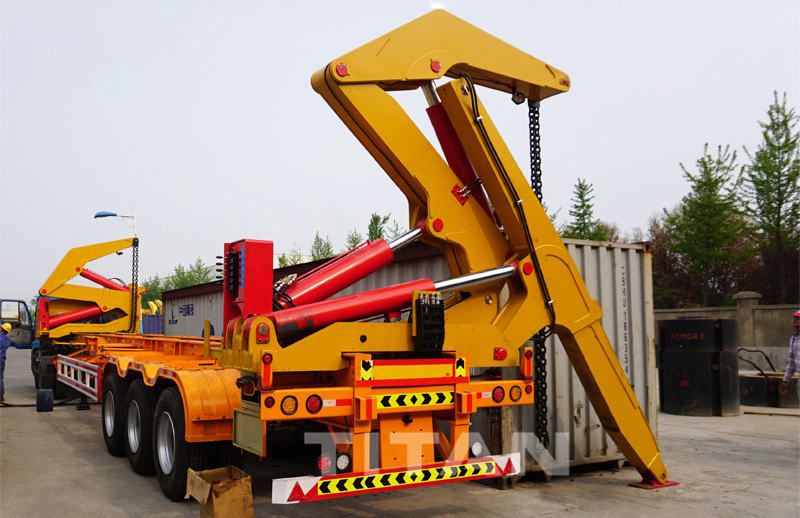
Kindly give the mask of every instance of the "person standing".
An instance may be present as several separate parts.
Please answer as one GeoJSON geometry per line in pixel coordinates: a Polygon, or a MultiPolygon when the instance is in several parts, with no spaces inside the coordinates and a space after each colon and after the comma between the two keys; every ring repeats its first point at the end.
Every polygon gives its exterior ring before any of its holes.
{"type": "Polygon", "coordinates": [[[11,331],[12,327],[10,323],[5,323],[0,326],[0,403],[5,403],[4,396],[4,385],[3,381],[6,358],[6,353],[8,348],[11,344],[10,340],[7,336],[7,333],[11,331]]]}
{"type": "Polygon", "coordinates": [[[793,314],[793,323],[795,331],[790,339],[789,352],[784,377],[779,386],[779,393],[785,395],[788,391],[788,384],[795,372],[800,372],[800,310],[793,314]]]}

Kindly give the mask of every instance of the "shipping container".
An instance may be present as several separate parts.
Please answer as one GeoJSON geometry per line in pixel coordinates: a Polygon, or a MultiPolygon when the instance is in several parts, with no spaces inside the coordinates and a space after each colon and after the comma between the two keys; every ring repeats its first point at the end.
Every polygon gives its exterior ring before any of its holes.
{"type": "MultiPolygon", "coordinates": [[[[471,431],[495,454],[517,451],[522,452],[525,472],[545,471],[557,475],[567,474],[569,467],[618,461],[625,458],[604,430],[558,338],[552,337],[547,340],[546,366],[547,378],[547,427],[549,446],[544,450],[534,433],[536,423],[534,406],[503,407],[499,412],[476,414],[471,431]]],[[[565,243],[583,278],[591,296],[599,302],[604,313],[602,324],[653,432],[657,434],[658,386],[655,358],[655,334],[653,313],[651,257],[648,244],[603,243],[565,239],[565,243]]],[[[556,292],[553,296],[557,312],[558,296],[556,292]]]]}
{"type": "Polygon", "coordinates": [[[203,336],[204,321],[209,319],[211,326],[210,336],[221,336],[224,330],[223,313],[223,296],[222,285],[215,283],[209,283],[196,286],[162,292],[164,334],[171,336],[203,336]]]}

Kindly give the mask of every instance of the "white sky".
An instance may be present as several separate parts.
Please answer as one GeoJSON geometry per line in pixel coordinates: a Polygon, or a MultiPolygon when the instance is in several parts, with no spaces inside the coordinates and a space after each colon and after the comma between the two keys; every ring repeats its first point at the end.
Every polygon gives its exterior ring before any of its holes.
{"type": "MultiPolygon", "coordinates": [[[[342,249],[347,232],[356,228],[364,235],[371,212],[388,213],[401,224],[406,224],[406,200],[310,85],[311,74],[339,56],[427,12],[433,4],[421,1],[226,1],[0,0],[0,297],[31,299],[68,248],[131,236],[122,219],[91,219],[101,209],[129,215],[135,206],[141,247],[140,278],[169,274],[177,263],[187,265],[199,256],[210,264],[226,242],[246,238],[274,240],[276,252],[287,252],[295,243],[307,254],[316,230],[342,249]]],[[[594,185],[596,216],[629,232],[665,207],[672,208],[689,189],[678,163],[693,167],[705,144],[755,148],[760,141],[759,120],[764,120],[774,91],[787,92],[792,107],[800,104],[800,1],[450,1],[435,4],[571,75],[572,90],[542,103],[542,139],[545,201],[566,220],[574,185],[580,176],[594,185]]],[[[528,166],[527,109],[484,93],[485,102],[524,171],[528,166]]],[[[130,281],[129,253],[89,265],[101,274],[130,281]]],[[[403,104],[423,108],[422,93],[415,93],[403,104]]]]}

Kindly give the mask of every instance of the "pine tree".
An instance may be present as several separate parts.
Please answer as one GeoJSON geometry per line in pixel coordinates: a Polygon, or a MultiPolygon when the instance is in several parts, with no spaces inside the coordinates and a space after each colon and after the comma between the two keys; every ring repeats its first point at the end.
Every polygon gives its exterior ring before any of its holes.
{"type": "Polygon", "coordinates": [[[364,240],[362,234],[355,229],[354,229],[347,234],[345,242],[345,251],[351,250],[361,244],[364,240]]]}
{"type": "Polygon", "coordinates": [[[746,210],[753,222],[763,249],[771,251],[777,264],[780,304],[788,303],[788,289],[786,260],[787,252],[800,246],[800,174],[800,132],[794,130],[800,118],[793,109],[788,109],[786,93],[779,103],[777,90],[774,94],[774,102],[768,107],[768,122],[760,122],[763,140],[753,155],[744,147],[750,162],[742,168],[743,194],[746,210]]]}
{"type": "Polygon", "coordinates": [[[581,239],[600,241],[607,241],[611,233],[611,226],[602,223],[598,220],[594,218],[593,203],[594,196],[592,195],[593,185],[579,178],[574,191],[574,197],[570,200],[574,203],[569,211],[569,215],[573,218],[571,223],[568,224],[562,237],[568,238],[581,239]]]}
{"type": "Polygon", "coordinates": [[[317,260],[329,258],[334,256],[333,246],[328,237],[324,239],[320,238],[319,232],[317,232],[311,247],[311,256],[312,260],[317,260]]]}
{"type": "Polygon", "coordinates": [[[684,196],[678,210],[668,214],[665,224],[667,232],[671,234],[673,251],[687,264],[689,273],[700,288],[700,303],[704,306],[720,304],[731,289],[731,267],[744,259],[749,254],[733,244],[745,230],[744,221],[739,211],[736,191],[738,184],[732,176],[736,166],[736,151],[731,153],[728,145],[724,150],[719,146],[716,159],[708,154],[708,144],[705,144],[703,156],[696,161],[697,174],[690,173],[683,164],[679,164],[691,186],[691,192],[684,196]]]}
{"type": "Polygon", "coordinates": [[[385,234],[385,227],[387,224],[391,215],[381,216],[376,213],[372,213],[368,227],[368,240],[373,241],[379,239],[384,238],[385,234]]]}

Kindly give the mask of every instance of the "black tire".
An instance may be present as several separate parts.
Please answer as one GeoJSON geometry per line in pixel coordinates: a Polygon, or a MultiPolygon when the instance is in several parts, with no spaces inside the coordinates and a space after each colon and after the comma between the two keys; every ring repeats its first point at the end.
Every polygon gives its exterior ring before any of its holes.
{"type": "Polygon", "coordinates": [[[188,468],[198,471],[206,469],[208,464],[209,443],[187,443],[185,439],[185,427],[183,403],[179,391],[174,387],[169,387],[162,391],[156,406],[153,423],[153,456],[155,471],[164,494],[173,501],[182,501],[186,495],[187,472],[188,468]]]}
{"type": "Polygon", "coordinates": [[[126,454],[133,471],[141,475],[153,474],[153,444],[152,440],[153,422],[152,416],[153,412],[153,404],[150,392],[142,380],[135,380],[128,388],[124,405],[125,411],[124,442],[126,454]]]}
{"type": "Polygon", "coordinates": [[[212,469],[230,466],[234,466],[240,469],[244,468],[244,455],[241,449],[235,446],[229,441],[217,441],[209,444],[209,464],[208,469],[212,469]]]}
{"type": "Polygon", "coordinates": [[[112,373],[107,378],[103,386],[102,405],[102,416],[101,423],[104,439],[107,449],[112,456],[122,456],[126,454],[125,443],[125,422],[124,418],[125,400],[125,390],[123,382],[116,373],[112,373]]]}
{"type": "Polygon", "coordinates": [[[33,376],[34,380],[35,386],[38,390],[40,388],[38,371],[39,371],[39,349],[32,349],[31,354],[31,372],[33,376]]]}
{"type": "Polygon", "coordinates": [[[40,357],[39,364],[39,379],[38,388],[43,389],[49,389],[53,390],[55,386],[56,376],[55,366],[51,363],[52,356],[48,355],[44,355],[40,357]]]}
{"type": "Polygon", "coordinates": [[[37,389],[36,410],[38,412],[51,412],[53,409],[53,391],[50,389],[37,389]]]}

